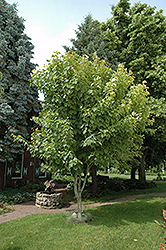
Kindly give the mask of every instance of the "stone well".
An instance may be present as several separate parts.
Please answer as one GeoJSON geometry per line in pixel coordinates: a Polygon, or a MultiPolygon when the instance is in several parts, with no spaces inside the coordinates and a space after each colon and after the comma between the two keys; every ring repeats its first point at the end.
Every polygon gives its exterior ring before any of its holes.
{"type": "Polygon", "coordinates": [[[52,194],[41,192],[37,192],[36,195],[36,201],[35,205],[38,207],[40,207],[50,209],[61,208],[63,205],[63,199],[64,193],[62,192],[50,193],[52,194]]]}

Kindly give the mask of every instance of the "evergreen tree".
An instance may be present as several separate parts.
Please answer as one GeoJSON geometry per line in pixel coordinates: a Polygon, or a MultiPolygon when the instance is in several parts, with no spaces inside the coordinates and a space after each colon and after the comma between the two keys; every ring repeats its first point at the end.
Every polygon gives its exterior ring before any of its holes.
{"type": "MultiPolygon", "coordinates": [[[[2,95],[3,91],[3,88],[1,86],[0,88],[0,92],[2,95]]],[[[2,79],[2,73],[0,71],[0,82],[2,79]]]]}
{"type": "Polygon", "coordinates": [[[4,0],[0,0],[0,70],[2,73],[2,80],[0,83],[0,87],[4,93],[0,97],[0,148],[1,152],[0,157],[0,161],[3,162],[7,160],[12,160],[13,154],[23,152],[21,145],[14,143],[11,134],[21,134],[27,138],[29,138],[31,129],[33,125],[32,121],[30,119],[33,115],[37,115],[40,110],[40,104],[38,98],[38,92],[36,87],[30,86],[29,80],[31,76],[31,71],[35,68],[35,64],[31,63],[30,59],[34,57],[32,51],[34,47],[31,42],[31,40],[24,32],[25,27],[23,18],[18,16],[17,9],[15,4],[11,5],[4,0]]]}
{"type": "Polygon", "coordinates": [[[85,54],[89,56],[89,57],[91,61],[95,52],[99,58],[106,61],[107,65],[111,67],[113,70],[117,69],[117,60],[113,58],[113,54],[108,49],[108,45],[103,39],[103,32],[101,29],[101,24],[98,20],[93,20],[91,15],[89,14],[84,18],[84,22],[79,25],[77,30],[75,30],[76,38],[77,39],[70,39],[71,43],[73,44],[71,48],[66,46],[63,46],[67,52],[68,51],[71,50],[75,52],[79,55],[81,56],[85,54]]]}
{"type": "Polygon", "coordinates": [[[134,4],[134,6],[130,6],[129,0],[120,0],[117,5],[112,5],[112,18],[102,25],[102,28],[105,33],[105,39],[108,44],[109,41],[109,48],[113,53],[115,58],[120,62],[124,64],[127,69],[132,71],[135,77],[135,81],[137,84],[146,80],[146,84],[149,88],[151,96],[149,103],[152,111],[151,115],[154,121],[153,125],[149,128],[155,132],[153,135],[146,132],[143,148],[143,155],[142,155],[140,171],[143,170],[140,174],[141,175],[140,180],[145,180],[144,162],[148,165],[155,161],[159,162],[166,158],[166,151],[164,146],[166,141],[166,109],[165,105],[166,89],[166,41],[165,37],[166,31],[166,19],[162,10],[155,11],[156,8],[146,4],[143,4],[139,2],[134,4]],[[161,156],[159,161],[159,155],[161,156]]]}

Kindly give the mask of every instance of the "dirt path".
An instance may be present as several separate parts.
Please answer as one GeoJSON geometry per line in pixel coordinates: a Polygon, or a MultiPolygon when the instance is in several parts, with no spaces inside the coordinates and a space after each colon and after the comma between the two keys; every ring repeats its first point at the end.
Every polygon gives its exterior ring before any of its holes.
{"type": "MultiPolygon", "coordinates": [[[[0,224],[6,222],[30,215],[35,214],[48,214],[61,213],[75,211],[77,208],[77,204],[73,203],[68,204],[68,206],[61,209],[45,209],[36,207],[34,201],[30,201],[30,202],[23,203],[15,205],[11,205],[12,211],[8,213],[1,215],[0,216],[0,224]]],[[[105,205],[116,204],[114,203],[129,201],[144,197],[149,196],[166,196],[166,193],[150,193],[152,194],[148,194],[136,195],[128,196],[112,200],[107,202],[99,203],[95,203],[87,205],[83,205],[83,209],[94,207],[96,207],[105,205]]]]}

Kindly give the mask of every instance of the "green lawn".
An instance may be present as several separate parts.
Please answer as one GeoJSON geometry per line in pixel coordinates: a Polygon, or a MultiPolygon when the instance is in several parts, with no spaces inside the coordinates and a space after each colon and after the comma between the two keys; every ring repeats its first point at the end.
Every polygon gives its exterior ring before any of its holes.
{"type": "Polygon", "coordinates": [[[5,223],[0,224],[0,249],[7,250],[33,250],[37,249],[42,250],[46,249],[71,250],[89,249],[102,250],[143,250],[149,249],[154,250],[159,249],[159,244],[163,242],[161,238],[162,234],[162,229],[157,226],[154,222],[155,219],[163,223],[162,213],[162,209],[166,209],[166,200],[163,200],[163,197],[146,197],[133,201],[115,204],[86,210],[88,212],[93,216],[94,220],[88,223],[76,224],[67,223],[66,218],[69,214],[33,215],[5,223]]]}
{"type": "MultiPolygon", "coordinates": [[[[104,172],[99,172],[99,174],[108,176],[111,178],[116,178],[116,177],[124,179],[129,179],[131,178],[130,174],[112,174],[112,172],[109,176],[106,172],[106,174],[102,173],[104,172]]],[[[156,180],[157,178],[157,174],[146,174],[146,180],[156,180]]],[[[160,175],[161,173],[161,178],[164,179],[166,179],[166,175],[163,175],[161,172],[160,175]]],[[[139,178],[138,174],[137,172],[135,178],[137,179],[139,178]]]]}

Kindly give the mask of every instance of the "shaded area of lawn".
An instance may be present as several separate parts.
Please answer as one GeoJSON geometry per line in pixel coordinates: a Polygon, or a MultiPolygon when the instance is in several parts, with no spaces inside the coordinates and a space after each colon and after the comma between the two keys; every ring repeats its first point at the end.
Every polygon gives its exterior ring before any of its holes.
{"type": "Polygon", "coordinates": [[[135,250],[148,249],[154,250],[158,249],[158,245],[162,242],[161,238],[162,234],[162,229],[158,228],[154,222],[155,219],[161,222],[163,221],[162,214],[162,209],[166,209],[166,201],[159,197],[145,197],[137,200],[105,206],[85,210],[92,215],[94,219],[92,222],[80,224],[73,224],[67,223],[66,218],[69,214],[32,215],[13,221],[1,224],[0,227],[0,249],[9,250],[49,249],[68,250],[87,249],[106,250],[104,249],[118,250],[116,249],[124,250],[137,249],[135,250]]]}

